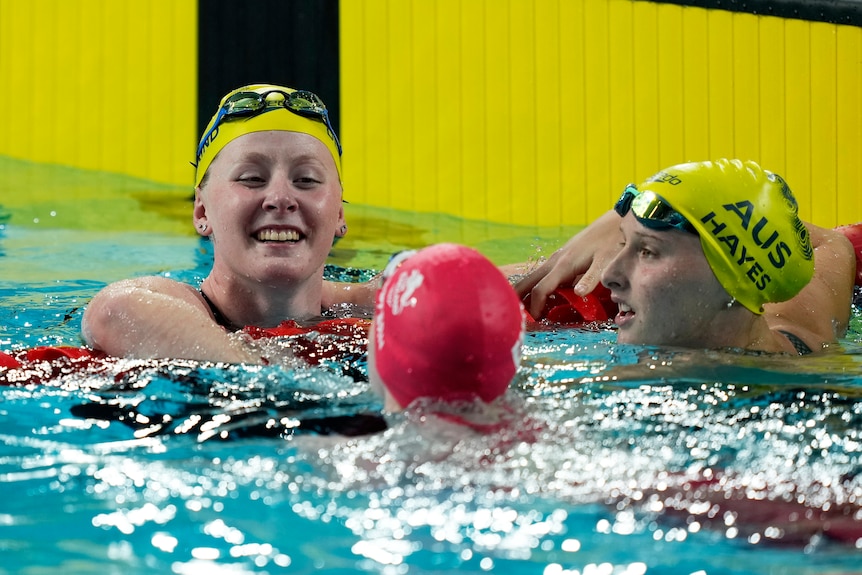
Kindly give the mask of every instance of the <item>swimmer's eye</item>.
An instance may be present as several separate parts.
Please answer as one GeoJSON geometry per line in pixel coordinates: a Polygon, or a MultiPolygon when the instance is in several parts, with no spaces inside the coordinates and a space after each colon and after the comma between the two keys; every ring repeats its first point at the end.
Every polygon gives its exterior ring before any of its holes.
{"type": "Polygon", "coordinates": [[[305,177],[294,178],[293,183],[297,186],[306,188],[319,185],[323,182],[315,177],[307,176],[305,177]]]}
{"type": "Polygon", "coordinates": [[[651,257],[657,255],[653,251],[648,248],[645,247],[641,247],[638,252],[640,256],[647,257],[651,257]]]}

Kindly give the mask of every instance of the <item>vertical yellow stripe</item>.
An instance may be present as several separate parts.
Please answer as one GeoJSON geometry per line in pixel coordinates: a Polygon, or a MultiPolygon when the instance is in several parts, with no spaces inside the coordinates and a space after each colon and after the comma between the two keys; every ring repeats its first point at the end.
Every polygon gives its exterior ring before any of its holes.
{"type": "Polygon", "coordinates": [[[733,154],[743,160],[754,160],[760,162],[760,144],[759,140],[760,124],[759,114],[760,80],[759,59],[752,56],[760,51],[758,17],[748,14],[734,14],[733,21],[732,81],[733,85],[733,154]]]}
{"type": "Polygon", "coordinates": [[[759,63],[757,58],[752,58],[752,54],[758,53],[759,43],[757,20],[754,16],[738,13],[733,15],[732,26],[732,51],[728,55],[730,59],[731,88],[733,101],[732,134],[734,155],[742,159],[759,160],[759,63]]]}
{"type": "Polygon", "coordinates": [[[606,211],[608,206],[601,191],[611,189],[610,168],[610,159],[609,58],[608,46],[610,39],[608,4],[603,2],[588,2],[585,7],[585,19],[588,24],[585,29],[585,80],[587,87],[585,100],[587,121],[585,133],[587,142],[586,153],[586,177],[590,190],[599,190],[598,197],[588,193],[586,197],[587,217],[591,221],[606,211]]]}
{"type": "Polygon", "coordinates": [[[811,218],[811,160],[812,156],[811,127],[811,64],[810,23],[793,20],[786,20],[785,25],[786,35],[794,40],[786,42],[785,68],[788,85],[796,88],[787,90],[786,97],[787,108],[785,121],[787,125],[786,137],[787,167],[784,175],[800,204],[800,212],[804,218],[811,218]]]}
{"type": "Polygon", "coordinates": [[[627,182],[620,178],[621,174],[632,173],[635,169],[635,151],[641,144],[635,137],[635,102],[639,97],[639,88],[635,81],[633,55],[637,49],[633,32],[635,28],[634,6],[628,1],[611,1],[609,5],[609,18],[619,30],[608,43],[608,64],[610,72],[609,77],[609,147],[610,151],[609,166],[609,184],[607,190],[596,190],[597,195],[607,198],[606,209],[610,206],[610,197],[618,193],[627,182]]]}
{"type": "Polygon", "coordinates": [[[535,185],[538,193],[528,194],[535,206],[535,216],[534,223],[548,225],[558,225],[562,223],[560,205],[562,182],[560,167],[562,163],[561,153],[562,139],[560,116],[561,108],[565,103],[561,102],[560,27],[548,25],[559,21],[560,0],[544,0],[540,6],[533,23],[536,49],[534,58],[536,82],[531,94],[539,108],[538,113],[534,113],[535,121],[535,185]]]}
{"type": "MultiPolygon", "coordinates": [[[[339,55],[341,70],[350,73],[342,73],[340,78],[341,140],[343,148],[342,162],[344,182],[344,196],[349,202],[364,203],[387,201],[389,191],[379,188],[373,191],[368,189],[367,172],[372,165],[366,155],[369,148],[367,137],[370,132],[364,114],[356,112],[364,108],[364,101],[367,90],[365,81],[366,75],[366,61],[364,57],[365,17],[364,4],[357,2],[341,2],[339,16],[340,41],[339,46],[339,55]]],[[[401,120],[406,123],[407,118],[401,120]]]]}
{"type": "MultiPolygon", "coordinates": [[[[374,158],[373,168],[369,172],[365,184],[370,192],[379,186],[379,190],[384,193],[383,201],[394,205],[408,198],[403,196],[393,197],[396,192],[397,184],[391,181],[390,176],[392,172],[391,163],[398,163],[401,159],[398,155],[390,153],[391,145],[391,123],[390,74],[389,15],[387,0],[369,0],[365,5],[369,23],[373,23],[377,33],[365,35],[362,51],[364,60],[375,64],[366,68],[365,79],[367,92],[363,94],[361,111],[367,130],[366,137],[364,141],[366,158],[374,158]]],[[[410,205],[400,206],[411,210],[410,205]]]]}
{"type": "MultiPolygon", "coordinates": [[[[436,53],[438,64],[433,89],[437,110],[434,130],[438,136],[436,156],[436,171],[438,186],[436,193],[428,194],[437,198],[432,211],[439,211],[445,206],[451,206],[463,213],[463,194],[461,175],[464,169],[462,151],[463,117],[467,107],[461,96],[462,92],[461,71],[463,69],[461,37],[461,20],[458,0],[437,0],[436,5],[436,13],[434,18],[436,22],[435,39],[437,48],[436,53]]],[[[466,217],[477,217],[477,214],[464,213],[466,217]]],[[[478,214],[478,218],[483,218],[485,214],[478,214]]]]}
{"type": "Polygon", "coordinates": [[[709,32],[707,11],[699,9],[684,9],[682,25],[682,69],[683,125],[683,160],[687,162],[710,158],[710,131],[709,114],[710,106],[708,46],[708,38],[709,32]]]}
{"type": "Polygon", "coordinates": [[[537,111],[535,105],[524,105],[528,102],[537,102],[537,81],[535,69],[536,43],[534,25],[535,5],[516,1],[512,3],[512,9],[509,24],[509,43],[507,49],[511,71],[511,80],[510,92],[513,92],[507,113],[502,120],[511,122],[511,132],[512,144],[510,151],[509,174],[512,184],[511,203],[513,213],[517,213],[524,223],[531,224],[536,223],[536,205],[538,200],[535,193],[524,193],[529,190],[535,190],[536,181],[537,111]]]}
{"type": "MultiPolygon", "coordinates": [[[[439,209],[437,198],[440,182],[437,170],[439,159],[437,155],[439,138],[437,118],[439,113],[438,96],[439,67],[444,65],[439,59],[437,40],[437,14],[433,3],[415,2],[413,6],[412,19],[412,67],[414,71],[413,91],[412,95],[414,108],[413,124],[414,176],[414,189],[405,192],[415,195],[413,204],[416,210],[433,212],[439,209]]],[[[395,148],[388,152],[383,150],[379,153],[402,153],[395,148]]],[[[453,68],[457,63],[447,63],[453,68]]],[[[400,207],[401,203],[394,203],[395,207],[400,207]]]]}
{"type": "Polygon", "coordinates": [[[508,0],[489,2],[485,6],[486,47],[485,52],[487,70],[485,79],[486,83],[485,120],[487,128],[487,143],[488,179],[490,189],[495,201],[489,205],[488,218],[494,221],[512,221],[517,218],[511,207],[512,185],[510,176],[511,152],[510,144],[512,140],[509,111],[513,96],[512,87],[516,80],[511,80],[508,54],[511,40],[509,36],[510,4],[508,0]]]}
{"type": "MultiPolygon", "coordinates": [[[[462,103],[462,131],[460,136],[463,164],[460,176],[462,213],[471,218],[485,219],[489,206],[498,201],[494,192],[488,185],[488,160],[485,153],[487,149],[485,103],[489,96],[486,92],[486,77],[484,52],[486,39],[485,20],[486,3],[482,0],[465,6],[460,12],[461,71],[460,76],[461,91],[457,95],[462,103]]],[[[447,90],[440,97],[454,97],[447,90]]]]}
{"type": "Polygon", "coordinates": [[[683,39],[680,33],[683,21],[681,11],[677,6],[659,5],[657,9],[658,32],[657,53],[658,110],[659,142],[659,161],[654,171],[661,167],[678,164],[686,161],[683,150],[684,132],[684,99],[684,91],[681,87],[683,63],[682,53],[683,39]]]}
{"type": "Polygon", "coordinates": [[[583,2],[570,2],[563,0],[560,5],[560,16],[558,27],[560,38],[560,94],[561,162],[561,179],[562,197],[560,206],[561,218],[564,223],[581,222],[587,221],[586,196],[602,192],[589,186],[586,180],[586,108],[585,51],[584,40],[586,23],[583,2]]]}
{"type": "Polygon", "coordinates": [[[708,16],[710,26],[708,52],[709,70],[709,113],[710,159],[725,157],[735,157],[734,140],[734,110],[733,35],[733,14],[722,11],[711,11],[708,16]]]}
{"type": "Polygon", "coordinates": [[[836,40],[835,27],[827,24],[817,23],[811,25],[811,132],[812,141],[817,143],[811,148],[811,193],[816,195],[816,201],[812,201],[809,218],[819,221],[834,221],[837,217],[835,158],[836,154],[837,119],[836,110],[837,103],[836,84],[836,40]]]}
{"type": "Polygon", "coordinates": [[[389,1],[380,4],[380,8],[387,11],[382,17],[374,16],[370,22],[376,22],[380,25],[376,33],[385,37],[379,40],[386,46],[374,49],[386,51],[375,55],[373,50],[365,55],[374,63],[378,57],[388,60],[387,75],[379,79],[380,84],[368,83],[365,87],[369,106],[381,106],[380,114],[386,118],[384,125],[377,125],[366,118],[366,125],[370,131],[380,130],[388,132],[388,147],[375,147],[366,160],[380,161],[381,165],[369,171],[368,192],[373,194],[378,186],[384,186],[389,195],[386,204],[408,210],[414,210],[419,197],[426,198],[434,192],[416,185],[417,170],[428,167],[415,162],[415,143],[427,135],[427,126],[421,131],[413,122],[418,110],[413,91],[418,71],[415,65],[415,52],[411,36],[412,28],[408,24],[414,16],[413,5],[408,2],[389,1]],[[377,103],[377,97],[383,90],[387,93],[377,103]],[[377,178],[378,169],[383,171],[381,180],[377,178]]]}
{"type": "MultiPolygon", "coordinates": [[[[650,3],[634,2],[634,27],[632,34],[633,42],[632,52],[633,64],[634,117],[634,136],[636,143],[634,171],[630,179],[638,183],[655,172],[660,168],[660,150],[661,144],[659,126],[659,86],[660,74],[658,70],[658,26],[656,5],[650,3]]],[[[665,70],[664,74],[676,75],[674,71],[665,70]]]]}
{"type": "Polygon", "coordinates": [[[843,224],[862,220],[862,72],[862,28],[839,27],[837,31],[837,73],[836,108],[837,126],[836,173],[837,205],[838,215],[834,223],[843,224]]]}
{"type": "Polygon", "coordinates": [[[776,18],[761,18],[759,22],[760,38],[759,81],[760,146],[759,157],[762,166],[781,174],[786,174],[786,127],[785,123],[786,105],[785,40],[785,29],[783,20],[776,18]]]}

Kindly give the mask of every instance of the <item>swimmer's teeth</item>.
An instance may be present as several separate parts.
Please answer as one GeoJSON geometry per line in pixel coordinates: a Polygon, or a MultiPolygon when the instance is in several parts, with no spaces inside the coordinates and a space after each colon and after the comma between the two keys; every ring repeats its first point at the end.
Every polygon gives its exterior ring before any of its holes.
{"type": "Polygon", "coordinates": [[[281,242],[290,241],[299,241],[299,236],[298,232],[292,230],[288,231],[284,230],[276,231],[278,230],[264,230],[258,233],[257,238],[260,241],[277,241],[281,242]]]}
{"type": "Polygon", "coordinates": [[[627,313],[632,311],[631,307],[626,304],[620,303],[619,302],[618,307],[620,312],[627,313]]]}

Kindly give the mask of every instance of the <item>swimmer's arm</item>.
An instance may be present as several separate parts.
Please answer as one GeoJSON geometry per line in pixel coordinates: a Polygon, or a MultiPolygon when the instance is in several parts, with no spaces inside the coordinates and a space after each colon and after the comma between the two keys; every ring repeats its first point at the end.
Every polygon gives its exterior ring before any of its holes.
{"type": "Polygon", "coordinates": [[[341,304],[348,304],[367,309],[372,309],[374,305],[376,292],[379,287],[380,282],[379,277],[376,276],[367,282],[340,282],[324,281],[322,293],[322,308],[328,308],[341,304]]]}
{"type": "MultiPolygon", "coordinates": [[[[622,238],[619,228],[621,217],[613,210],[609,210],[573,237],[541,265],[515,284],[515,289],[522,299],[530,295],[530,314],[537,318],[544,308],[546,299],[557,287],[574,285],[576,293],[583,295],[590,293],[600,282],[603,271],[619,250],[622,238]]],[[[513,268],[517,272],[518,267],[513,268]]]]}
{"type": "Polygon", "coordinates": [[[261,363],[261,356],[253,352],[250,346],[238,337],[228,333],[215,322],[206,305],[193,287],[162,277],[144,277],[114,283],[101,290],[86,307],[82,323],[82,336],[87,344],[112,356],[138,358],[178,358],[239,363],[261,363]]]}
{"type": "Polygon", "coordinates": [[[851,244],[844,235],[836,231],[806,223],[814,249],[815,270],[813,278],[803,290],[789,301],[764,306],[770,325],[777,329],[786,329],[807,340],[806,335],[815,341],[819,339],[821,345],[835,342],[838,338],[843,337],[848,326],[855,279],[855,255],[851,244]]]}

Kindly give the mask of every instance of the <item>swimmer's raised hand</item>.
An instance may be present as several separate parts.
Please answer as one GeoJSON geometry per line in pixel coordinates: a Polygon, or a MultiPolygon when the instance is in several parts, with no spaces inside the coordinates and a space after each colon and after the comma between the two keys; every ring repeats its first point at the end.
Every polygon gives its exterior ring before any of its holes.
{"type": "Polygon", "coordinates": [[[546,261],[515,284],[514,288],[522,299],[529,296],[528,311],[535,318],[539,320],[548,297],[557,287],[573,285],[576,293],[583,296],[591,292],[599,285],[603,271],[619,250],[622,239],[619,227],[621,218],[614,211],[610,210],[574,236],[562,247],[549,257],[546,261]]]}

